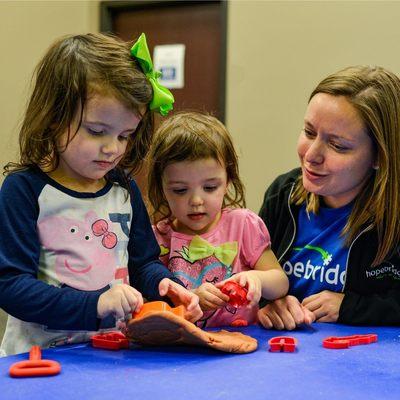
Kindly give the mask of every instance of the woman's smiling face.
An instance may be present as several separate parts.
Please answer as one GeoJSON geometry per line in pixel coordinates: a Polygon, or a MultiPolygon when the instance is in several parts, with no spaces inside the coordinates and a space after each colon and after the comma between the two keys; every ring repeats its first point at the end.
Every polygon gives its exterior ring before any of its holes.
{"type": "Polygon", "coordinates": [[[307,191],[322,196],[328,206],[336,208],[347,204],[353,200],[361,190],[371,173],[375,162],[375,152],[372,140],[368,134],[362,120],[354,106],[343,96],[335,96],[323,93],[318,93],[310,101],[306,111],[304,127],[299,138],[297,149],[301,164],[303,185],[307,191]]]}

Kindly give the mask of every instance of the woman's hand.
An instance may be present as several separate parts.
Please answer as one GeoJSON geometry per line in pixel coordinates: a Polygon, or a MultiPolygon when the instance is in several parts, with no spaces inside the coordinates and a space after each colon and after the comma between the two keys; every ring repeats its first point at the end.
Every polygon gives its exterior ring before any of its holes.
{"type": "Polygon", "coordinates": [[[180,305],[184,305],[186,310],[185,317],[188,321],[194,322],[201,318],[203,314],[200,308],[199,303],[199,297],[181,285],[167,278],[165,278],[160,281],[159,288],[159,294],[162,296],[168,296],[176,306],[180,305]]]}
{"type": "Polygon", "coordinates": [[[202,310],[205,311],[214,310],[223,307],[229,301],[229,297],[223,293],[222,293],[220,289],[210,283],[206,282],[201,285],[197,288],[191,291],[196,294],[199,298],[199,303],[202,310]]]}
{"type": "Polygon", "coordinates": [[[318,293],[310,296],[306,298],[302,301],[302,305],[315,314],[316,322],[337,322],[339,315],[340,307],[344,297],[344,293],[339,293],[326,290],[318,293]]]}
{"type": "Polygon", "coordinates": [[[300,303],[296,297],[289,295],[276,300],[270,303],[258,311],[258,317],[261,324],[268,329],[274,328],[280,330],[286,329],[287,330],[293,330],[299,325],[304,323],[306,324],[310,324],[315,321],[316,318],[313,312],[300,303]]]}
{"type": "Polygon", "coordinates": [[[114,286],[99,296],[97,307],[97,317],[101,319],[111,314],[117,319],[123,319],[128,314],[139,311],[143,305],[143,299],[141,293],[129,285],[124,284],[120,284],[114,286]]]}

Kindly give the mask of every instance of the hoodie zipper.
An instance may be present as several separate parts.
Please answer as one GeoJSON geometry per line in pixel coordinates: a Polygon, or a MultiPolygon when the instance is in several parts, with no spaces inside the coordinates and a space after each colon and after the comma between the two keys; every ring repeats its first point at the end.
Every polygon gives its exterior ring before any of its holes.
{"type": "Polygon", "coordinates": [[[295,185],[295,183],[293,183],[287,200],[287,204],[290,215],[293,223],[294,229],[292,237],[290,242],[289,243],[287,248],[286,249],[279,258],[278,261],[280,262],[281,260],[285,255],[288,251],[292,245],[294,241],[296,234],[297,227],[296,226],[296,222],[291,209],[290,202],[291,195],[295,185]]]}
{"type": "Polygon", "coordinates": [[[348,264],[350,256],[351,251],[354,244],[362,234],[363,234],[371,229],[372,229],[373,225],[371,223],[370,225],[363,229],[356,237],[352,242],[350,246],[349,245],[349,250],[347,256],[345,269],[346,273],[345,274],[345,278],[343,286],[342,293],[343,293],[346,286],[347,280],[347,274],[348,264]]]}

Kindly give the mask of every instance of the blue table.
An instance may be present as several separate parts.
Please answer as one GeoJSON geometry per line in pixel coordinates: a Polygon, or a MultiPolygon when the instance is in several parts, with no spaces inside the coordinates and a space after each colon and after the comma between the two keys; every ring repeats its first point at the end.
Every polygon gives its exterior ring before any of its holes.
{"type": "Polygon", "coordinates": [[[43,358],[53,359],[62,363],[61,375],[50,377],[17,379],[8,377],[8,369],[12,363],[28,358],[27,354],[0,358],[0,400],[70,399],[157,400],[223,399],[258,400],[303,399],[381,400],[400,399],[400,328],[380,327],[356,327],[320,323],[292,332],[268,331],[256,326],[235,329],[259,339],[259,349],[254,353],[242,355],[226,354],[203,348],[186,347],[136,348],[129,350],[111,351],[95,349],[88,344],[69,346],[42,351],[43,358]],[[340,336],[365,333],[378,333],[378,343],[356,346],[341,350],[324,349],[321,341],[328,336],[340,336]],[[267,342],[271,337],[280,335],[295,336],[298,340],[298,350],[294,353],[271,353],[267,342]]]}

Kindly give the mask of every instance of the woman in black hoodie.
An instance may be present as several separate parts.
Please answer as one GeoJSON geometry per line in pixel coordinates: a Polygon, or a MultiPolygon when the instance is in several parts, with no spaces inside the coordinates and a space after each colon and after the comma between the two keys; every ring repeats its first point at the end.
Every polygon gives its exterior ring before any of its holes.
{"type": "Polygon", "coordinates": [[[260,214],[270,231],[273,249],[289,278],[290,286],[288,295],[265,306],[259,311],[259,320],[265,328],[293,329],[301,323],[324,322],[336,322],[360,325],[400,325],[400,79],[394,74],[381,67],[356,66],[347,68],[325,78],[311,94],[297,148],[301,167],[278,177],[266,191],[260,214]]]}

